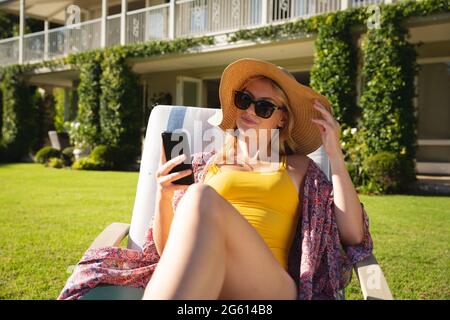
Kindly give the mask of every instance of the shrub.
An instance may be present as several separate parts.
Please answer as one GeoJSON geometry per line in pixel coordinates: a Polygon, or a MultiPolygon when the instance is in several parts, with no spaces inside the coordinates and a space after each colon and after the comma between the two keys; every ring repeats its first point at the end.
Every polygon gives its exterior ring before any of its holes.
{"type": "Polygon", "coordinates": [[[35,162],[44,164],[48,162],[49,159],[55,157],[55,158],[59,158],[61,154],[61,152],[60,151],[49,146],[45,146],[38,151],[35,156],[35,162]]]}
{"type": "Polygon", "coordinates": [[[61,153],[61,158],[66,166],[71,166],[75,159],[74,154],[73,156],[74,147],[66,147],[61,153]]]}
{"type": "Polygon", "coordinates": [[[130,154],[131,152],[135,152],[135,147],[133,146],[112,147],[103,145],[99,145],[93,149],[89,156],[80,159],[76,161],[72,164],[72,169],[83,170],[96,170],[119,169],[126,169],[129,164],[130,154]]]}
{"type": "Polygon", "coordinates": [[[72,169],[79,170],[103,170],[104,168],[104,163],[100,162],[97,162],[93,160],[89,157],[85,157],[77,160],[71,165],[72,169]]]}
{"type": "Polygon", "coordinates": [[[383,151],[367,158],[363,162],[363,169],[365,173],[366,179],[364,184],[364,188],[367,192],[371,192],[379,194],[386,193],[394,193],[406,191],[412,186],[408,183],[411,181],[411,175],[406,176],[404,172],[408,172],[414,176],[414,168],[408,167],[410,160],[400,155],[400,156],[392,152],[387,152],[383,151]]]}
{"type": "Polygon", "coordinates": [[[55,168],[63,168],[65,164],[64,165],[64,160],[63,160],[60,158],[54,157],[50,157],[52,158],[49,158],[45,165],[45,166],[55,168]]]}
{"type": "Polygon", "coordinates": [[[89,156],[92,160],[99,162],[106,162],[104,163],[111,161],[110,156],[111,158],[111,149],[104,145],[98,145],[98,146],[94,148],[89,156]]]}

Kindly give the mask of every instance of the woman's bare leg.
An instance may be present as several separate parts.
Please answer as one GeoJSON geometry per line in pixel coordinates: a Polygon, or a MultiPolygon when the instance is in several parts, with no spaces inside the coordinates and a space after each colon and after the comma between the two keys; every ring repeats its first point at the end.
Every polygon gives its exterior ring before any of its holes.
{"type": "Polygon", "coordinates": [[[144,295],[144,299],[217,299],[221,290],[225,272],[225,237],[218,224],[220,220],[216,212],[211,212],[207,195],[208,191],[202,185],[196,184],[189,188],[181,200],[174,215],[167,242],[157,267],[147,287],[144,295]]]}
{"type": "Polygon", "coordinates": [[[172,224],[167,243],[157,267],[147,287],[144,295],[144,299],[295,299],[297,295],[297,289],[294,281],[273,256],[270,250],[257,232],[233,206],[208,185],[196,184],[190,187],[179,203],[172,224]]]}

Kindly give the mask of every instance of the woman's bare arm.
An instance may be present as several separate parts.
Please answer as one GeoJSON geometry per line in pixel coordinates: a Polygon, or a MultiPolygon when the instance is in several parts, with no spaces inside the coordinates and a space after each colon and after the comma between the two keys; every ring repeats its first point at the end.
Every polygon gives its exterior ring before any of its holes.
{"type": "Polygon", "coordinates": [[[172,205],[172,201],[175,190],[185,190],[189,187],[186,185],[173,184],[172,182],[188,175],[191,174],[191,169],[178,172],[169,173],[174,167],[185,160],[185,156],[183,155],[178,156],[166,162],[166,160],[163,147],[161,147],[161,154],[159,167],[156,172],[157,188],[155,203],[156,203],[153,224],[153,237],[158,254],[161,256],[170,232],[170,228],[174,215],[172,205]]]}
{"type": "Polygon", "coordinates": [[[342,243],[348,245],[356,245],[362,242],[364,234],[363,218],[362,207],[359,198],[346,167],[342,152],[337,154],[332,158],[330,158],[334,198],[334,211],[341,240],[342,243]]]}
{"type": "Polygon", "coordinates": [[[158,254],[160,257],[163,251],[170,231],[170,227],[173,219],[172,197],[162,194],[159,190],[156,196],[155,217],[153,223],[153,237],[158,254]]]}
{"type": "Polygon", "coordinates": [[[340,145],[340,128],[339,124],[325,107],[317,100],[314,106],[322,115],[324,119],[312,119],[313,122],[317,124],[320,130],[322,142],[331,164],[334,199],[334,211],[341,240],[342,243],[348,245],[356,245],[362,242],[364,235],[363,215],[362,206],[359,199],[346,167],[343,154],[340,145]]]}

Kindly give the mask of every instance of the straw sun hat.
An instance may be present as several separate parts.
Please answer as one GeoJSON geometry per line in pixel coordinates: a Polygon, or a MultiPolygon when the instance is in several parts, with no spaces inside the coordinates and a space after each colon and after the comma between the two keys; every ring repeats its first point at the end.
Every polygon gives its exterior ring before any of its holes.
{"type": "Polygon", "coordinates": [[[262,75],[275,81],[282,89],[286,94],[294,123],[293,139],[298,145],[297,150],[292,150],[296,153],[307,155],[319,148],[322,143],[321,138],[320,131],[316,124],[311,121],[312,118],[323,118],[320,113],[313,106],[315,98],[331,113],[331,105],[327,98],[312,89],[297,82],[293,75],[283,68],[269,62],[261,60],[248,58],[243,58],[229,64],[224,70],[221,79],[219,89],[219,95],[221,106],[221,112],[212,117],[208,120],[212,125],[217,125],[223,130],[234,128],[237,114],[239,109],[234,106],[234,91],[240,89],[243,84],[248,78],[259,75],[262,75]]]}

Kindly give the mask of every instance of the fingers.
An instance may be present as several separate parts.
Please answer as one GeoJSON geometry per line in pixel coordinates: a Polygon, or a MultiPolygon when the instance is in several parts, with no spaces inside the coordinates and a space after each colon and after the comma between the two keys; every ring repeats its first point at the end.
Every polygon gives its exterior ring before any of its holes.
{"type": "Polygon", "coordinates": [[[187,169],[179,172],[176,172],[159,177],[159,182],[161,185],[171,183],[171,182],[179,179],[189,175],[193,172],[192,171],[191,169],[187,169]]]}
{"type": "Polygon", "coordinates": [[[186,160],[186,155],[182,154],[172,159],[161,165],[157,173],[157,176],[164,176],[168,174],[174,167],[186,160]]]}
{"type": "MultiPolygon", "coordinates": [[[[339,124],[329,111],[317,100],[315,100],[314,108],[319,111],[322,115],[324,119],[328,125],[331,129],[339,131],[340,130],[340,126],[339,124]]],[[[314,119],[317,120],[322,120],[320,119],[314,119]]]]}
{"type": "Polygon", "coordinates": [[[319,100],[315,100],[314,105],[313,103],[314,108],[320,112],[323,116],[325,120],[329,121],[330,123],[334,123],[335,121],[334,117],[331,114],[320,102],[319,100]]]}
{"type": "Polygon", "coordinates": [[[325,131],[327,130],[325,129],[331,130],[331,128],[328,122],[324,120],[318,119],[311,119],[311,121],[319,125],[320,128],[322,132],[325,131]]]}

